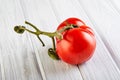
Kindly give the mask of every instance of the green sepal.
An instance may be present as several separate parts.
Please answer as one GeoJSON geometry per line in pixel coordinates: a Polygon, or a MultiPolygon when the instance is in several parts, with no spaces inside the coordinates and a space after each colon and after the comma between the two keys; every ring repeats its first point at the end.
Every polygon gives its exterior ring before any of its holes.
{"type": "Polygon", "coordinates": [[[60,59],[57,54],[55,50],[51,48],[49,48],[48,51],[49,58],[50,57],[55,60],[60,60],[60,59]]]}
{"type": "Polygon", "coordinates": [[[14,31],[20,34],[24,33],[25,29],[25,27],[23,26],[15,26],[14,29],[14,31]]]}

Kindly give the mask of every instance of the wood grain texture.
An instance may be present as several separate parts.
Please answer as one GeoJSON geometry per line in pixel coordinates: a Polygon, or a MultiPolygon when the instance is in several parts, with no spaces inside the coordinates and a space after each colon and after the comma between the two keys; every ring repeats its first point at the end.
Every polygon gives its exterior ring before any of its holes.
{"type": "MultiPolygon", "coordinates": [[[[119,68],[118,68],[116,63],[111,56],[111,52],[110,54],[108,47],[107,49],[106,46],[103,41],[98,37],[100,37],[97,31],[96,33],[97,43],[97,47],[94,57],[87,63],[81,66],[81,64],[79,68],[83,77],[83,79],[88,80],[108,80],[106,79],[115,80],[113,79],[119,80],[120,73],[119,68]]],[[[50,4],[52,4],[54,8],[54,10],[57,10],[56,13],[58,16],[57,11],[61,16],[58,18],[62,19],[63,17],[63,19],[67,17],[73,16],[77,17],[75,16],[83,18],[83,20],[87,22],[87,24],[96,29],[97,27],[97,26],[93,24],[97,22],[94,22],[90,19],[88,15],[90,15],[84,10],[88,10],[86,8],[88,8],[88,4],[87,6],[86,3],[90,3],[91,2],[91,6],[93,4],[92,1],[85,3],[86,7],[85,8],[81,5],[82,3],[80,1],[74,0],[74,2],[68,3],[67,2],[67,0],[62,1],[62,0],[58,2],[57,0],[56,2],[53,0],[54,1],[50,4]],[[67,6],[66,3],[68,4],[67,6]],[[64,6],[59,6],[62,5],[64,6]],[[69,12],[71,13],[66,13],[69,12]],[[73,5],[75,6],[72,6],[73,5]],[[70,7],[71,6],[73,7],[70,7]],[[62,16],[63,15],[65,16],[62,16]]],[[[94,14],[95,15],[91,17],[93,17],[96,15],[94,14]]],[[[91,10],[90,8],[89,10],[91,10]]]]}
{"type": "MultiPolygon", "coordinates": [[[[81,74],[80,73],[78,67],[70,65],[67,64],[60,61],[54,61],[51,59],[49,57],[47,53],[48,48],[52,47],[52,43],[51,43],[49,38],[47,37],[43,37],[42,35],[42,38],[45,42],[46,43],[46,47],[44,48],[43,49],[40,43],[40,41],[39,43],[37,39],[36,41],[36,37],[30,36],[32,40],[31,40],[33,44],[36,56],[37,56],[38,61],[41,61],[37,64],[39,64],[40,70],[42,70],[42,75],[44,80],[72,80],[76,79],[74,80],[82,80],[81,74]]],[[[24,1],[21,0],[21,5],[24,6],[23,11],[28,11],[23,14],[28,16],[25,16],[26,20],[30,21],[37,25],[40,29],[47,31],[55,31],[55,28],[56,30],[58,24],[56,23],[58,23],[55,16],[53,11],[48,1],[47,0],[41,1],[43,0],[36,0],[32,1],[26,0],[27,1],[22,0],[24,1]],[[24,4],[27,3],[29,4],[24,4]],[[42,4],[42,8],[41,6],[42,4]],[[32,6],[29,6],[30,5],[32,6]],[[33,6],[35,7],[32,7],[33,6]]]]}
{"type": "Polygon", "coordinates": [[[24,17],[20,4],[17,0],[0,0],[0,32],[0,57],[1,75],[1,79],[4,80],[38,80],[42,79],[40,71],[38,67],[36,59],[32,50],[31,51],[32,46],[30,46],[30,41],[27,36],[26,34],[22,35],[19,35],[14,32],[14,26],[17,24],[21,24],[25,23],[23,21],[25,20],[24,17]]]}
{"type": "Polygon", "coordinates": [[[119,34],[120,34],[119,30],[120,12],[120,4],[119,6],[120,1],[118,0],[0,0],[0,55],[0,80],[120,80],[120,47],[119,49],[120,45],[119,39],[120,40],[119,34]],[[48,37],[42,36],[41,37],[44,41],[46,45],[44,48],[39,41],[35,36],[30,34],[26,32],[22,35],[16,34],[13,29],[15,25],[25,25],[27,28],[32,29],[32,28],[24,24],[25,20],[30,22],[36,25],[40,29],[46,31],[55,31],[58,25],[64,20],[70,17],[77,17],[81,19],[95,31],[97,42],[97,47],[93,57],[87,62],[81,65],[76,66],[67,64],[62,61],[55,61],[50,58],[49,57],[47,52],[48,48],[52,47],[52,43],[50,39],[48,37]]]}
{"type": "Polygon", "coordinates": [[[91,20],[93,25],[97,27],[95,27],[96,30],[99,34],[102,40],[109,52],[112,57],[116,63],[119,69],[120,69],[120,59],[119,44],[120,44],[119,42],[120,38],[119,33],[120,35],[119,28],[120,14],[118,9],[114,6],[115,4],[108,0],[104,1],[100,0],[102,1],[97,1],[97,2],[94,0],[93,0],[92,4],[88,1],[89,2],[85,1],[80,1],[80,2],[83,7],[83,8],[88,16],[90,20],[91,20]],[[86,3],[90,3],[89,5],[91,6],[87,7],[86,4],[86,3]]]}

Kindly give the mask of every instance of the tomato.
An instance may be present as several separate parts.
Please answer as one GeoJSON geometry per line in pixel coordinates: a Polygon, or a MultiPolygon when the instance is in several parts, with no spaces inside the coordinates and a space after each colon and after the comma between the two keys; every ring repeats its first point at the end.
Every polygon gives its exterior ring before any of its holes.
{"type": "Polygon", "coordinates": [[[90,27],[86,26],[86,24],[81,20],[77,18],[68,18],[68,19],[64,21],[58,26],[57,30],[59,30],[66,26],[71,25],[73,25],[75,28],[70,29],[65,31],[65,32],[62,33],[63,39],[59,40],[60,39],[57,39],[56,44],[56,51],[60,59],[70,64],[80,64],[84,62],[85,62],[91,58],[95,50],[96,46],[96,41],[95,36],[93,31],[90,27]]]}
{"type": "Polygon", "coordinates": [[[80,64],[90,59],[92,56],[95,50],[96,46],[96,41],[95,36],[93,30],[89,27],[81,20],[77,18],[68,18],[59,25],[56,32],[45,32],[40,30],[34,25],[26,21],[25,23],[29,25],[37,31],[35,32],[34,32],[30,30],[25,27],[20,25],[21,26],[15,26],[14,29],[17,33],[22,34],[26,31],[27,31],[37,36],[37,37],[42,44],[44,46],[45,46],[44,42],[41,40],[40,35],[45,35],[51,38],[53,42],[53,48],[49,48],[48,51],[48,55],[53,59],[59,60],[60,59],[70,64],[80,64]],[[55,46],[55,42],[54,37],[56,37],[56,44],[55,46]]]}

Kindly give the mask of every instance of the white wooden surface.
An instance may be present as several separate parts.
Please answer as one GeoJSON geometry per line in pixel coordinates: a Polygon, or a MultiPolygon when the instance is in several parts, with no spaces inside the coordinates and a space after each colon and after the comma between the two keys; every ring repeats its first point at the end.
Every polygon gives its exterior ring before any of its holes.
{"type": "Polygon", "coordinates": [[[120,35],[119,37],[120,31],[120,0],[0,0],[0,80],[120,80],[120,35]],[[42,47],[40,43],[36,37],[26,32],[25,34],[21,35],[15,33],[13,29],[15,25],[19,24],[24,25],[24,21],[26,20],[33,23],[37,26],[42,30],[47,31],[55,31],[58,25],[64,20],[70,17],[77,17],[81,19],[95,31],[97,42],[97,47],[93,57],[87,62],[81,65],[77,66],[70,65],[65,63],[61,61],[55,61],[48,57],[47,50],[52,44],[49,38],[42,35],[42,39],[45,41],[46,47],[42,47]]]}

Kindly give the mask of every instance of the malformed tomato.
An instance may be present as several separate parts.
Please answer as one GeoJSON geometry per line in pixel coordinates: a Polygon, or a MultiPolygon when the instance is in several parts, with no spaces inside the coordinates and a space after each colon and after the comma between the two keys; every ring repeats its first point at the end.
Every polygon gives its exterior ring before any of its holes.
{"type": "Polygon", "coordinates": [[[24,26],[18,25],[20,26],[15,26],[14,29],[17,33],[22,34],[26,31],[27,31],[37,36],[37,37],[42,44],[44,47],[45,45],[41,38],[40,39],[40,35],[45,35],[51,38],[53,43],[53,48],[49,48],[48,50],[48,54],[51,58],[56,60],[60,60],[60,59],[70,64],[80,64],[90,59],[94,52],[96,45],[96,41],[93,30],[90,27],[86,26],[86,24],[81,20],[77,18],[69,18],[63,22],[58,26],[57,31],[53,32],[45,32],[40,30],[34,25],[26,21],[24,22],[36,30],[35,32],[28,29],[24,26]],[[56,36],[56,45],[55,43],[55,39],[54,39],[56,36]]]}
{"type": "Polygon", "coordinates": [[[63,22],[58,26],[57,30],[59,30],[64,27],[70,25],[72,25],[74,28],[67,30],[66,31],[62,33],[63,37],[63,39],[59,40],[61,39],[57,39],[56,47],[56,51],[60,59],[70,64],[80,64],[90,59],[94,52],[96,47],[96,41],[93,31],[90,27],[86,26],[84,22],[81,20],[77,18],[69,18],[63,22]]]}

